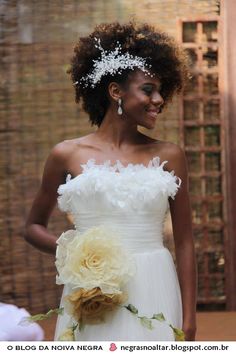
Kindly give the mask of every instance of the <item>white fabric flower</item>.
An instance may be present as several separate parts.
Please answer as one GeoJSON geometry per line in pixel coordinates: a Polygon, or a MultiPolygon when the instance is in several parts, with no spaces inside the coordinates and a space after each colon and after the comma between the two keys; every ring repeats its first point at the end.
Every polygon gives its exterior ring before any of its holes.
{"type": "Polygon", "coordinates": [[[82,233],[76,230],[69,230],[61,235],[57,241],[58,245],[56,255],[56,266],[58,271],[57,284],[69,284],[76,288],[91,289],[98,286],[104,293],[120,293],[120,290],[135,273],[135,264],[131,255],[129,255],[123,247],[118,235],[110,228],[102,226],[93,227],[82,233]]]}

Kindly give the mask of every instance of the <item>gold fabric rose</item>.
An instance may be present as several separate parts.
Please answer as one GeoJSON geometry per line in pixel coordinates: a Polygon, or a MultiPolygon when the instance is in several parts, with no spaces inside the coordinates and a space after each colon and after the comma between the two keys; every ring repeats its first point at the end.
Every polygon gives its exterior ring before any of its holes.
{"type": "Polygon", "coordinates": [[[71,314],[80,324],[95,324],[104,321],[105,314],[109,311],[115,310],[118,306],[123,304],[127,299],[127,294],[123,293],[117,294],[110,294],[102,293],[100,288],[97,287],[90,290],[80,289],[65,297],[66,302],[65,305],[67,312],[71,314]]]}

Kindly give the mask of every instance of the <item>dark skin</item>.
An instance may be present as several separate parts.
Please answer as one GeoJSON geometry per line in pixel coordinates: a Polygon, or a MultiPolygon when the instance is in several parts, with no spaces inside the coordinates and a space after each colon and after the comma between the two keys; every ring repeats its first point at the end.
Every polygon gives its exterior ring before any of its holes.
{"type": "Polygon", "coordinates": [[[183,328],[187,340],[195,341],[196,325],[196,269],[192,226],[191,209],[189,197],[188,170],[184,151],[176,144],[153,139],[141,134],[137,129],[138,125],[151,129],[155,127],[158,113],[164,102],[160,94],[160,82],[157,77],[145,76],[142,71],[136,70],[131,76],[126,89],[114,82],[110,83],[108,89],[110,104],[102,123],[96,132],[80,138],[61,142],[53,148],[46,162],[42,179],[41,185],[34,201],[26,223],[26,240],[42,251],[55,254],[57,237],[49,232],[47,227],[50,216],[56,204],[58,195],[57,190],[59,185],[65,183],[65,177],[69,173],[74,177],[80,174],[82,170],[80,165],[85,163],[91,158],[95,158],[97,165],[111,159],[112,164],[119,160],[125,165],[129,163],[138,164],[142,163],[147,166],[149,161],[155,156],[159,156],[161,161],[165,160],[169,161],[164,168],[169,171],[175,170],[175,174],[181,178],[182,183],[174,199],[169,198],[170,211],[172,220],[173,231],[175,246],[177,270],[180,284],[183,306],[183,328]],[[118,99],[121,98],[123,112],[122,116],[117,115],[118,99]]]}

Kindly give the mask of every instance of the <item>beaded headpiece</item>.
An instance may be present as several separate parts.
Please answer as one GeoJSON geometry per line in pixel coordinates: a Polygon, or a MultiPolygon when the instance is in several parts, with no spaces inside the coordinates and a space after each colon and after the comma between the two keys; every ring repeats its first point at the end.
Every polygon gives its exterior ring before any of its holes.
{"type": "Polygon", "coordinates": [[[117,74],[121,74],[123,69],[129,69],[133,70],[138,67],[141,70],[147,75],[153,77],[154,75],[147,70],[152,67],[151,65],[146,63],[146,58],[141,57],[132,55],[127,52],[125,53],[121,53],[122,45],[117,41],[117,45],[114,50],[110,51],[102,49],[100,38],[93,37],[97,43],[95,46],[97,48],[101,51],[101,58],[99,59],[93,60],[93,69],[90,73],[83,77],[78,81],[75,82],[74,85],[80,84],[84,87],[89,87],[93,88],[100,82],[102,77],[108,74],[113,75],[117,74]]]}

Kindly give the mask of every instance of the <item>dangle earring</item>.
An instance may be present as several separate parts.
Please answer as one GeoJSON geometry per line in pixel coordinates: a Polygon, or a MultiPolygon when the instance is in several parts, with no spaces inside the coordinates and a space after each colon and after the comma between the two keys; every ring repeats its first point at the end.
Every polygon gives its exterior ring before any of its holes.
{"type": "Polygon", "coordinates": [[[122,115],[123,113],[122,106],[121,108],[122,101],[120,97],[118,100],[118,112],[117,110],[118,114],[118,115],[122,115]]]}

